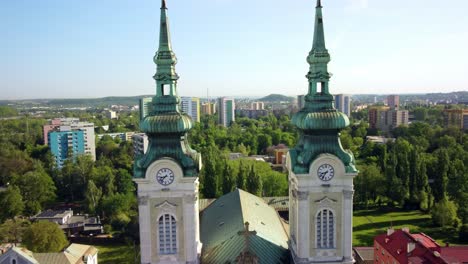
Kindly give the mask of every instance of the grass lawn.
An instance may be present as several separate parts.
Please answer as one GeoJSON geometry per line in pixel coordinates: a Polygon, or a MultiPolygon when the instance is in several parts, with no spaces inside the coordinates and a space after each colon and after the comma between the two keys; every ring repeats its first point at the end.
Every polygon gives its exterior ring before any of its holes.
{"type": "Polygon", "coordinates": [[[420,211],[401,211],[397,209],[387,210],[377,209],[375,210],[358,210],[354,212],[353,225],[353,246],[372,246],[374,237],[380,234],[385,233],[388,228],[392,226],[396,229],[400,229],[404,227],[408,227],[412,233],[422,232],[430,236],[438,242],[442,246],[447,242],[452,243],[450,244],[458,243],[458,233],[453,230],[449,230],[439,227],[435,227],[432,223],[431,216],[420,211]]]}
{"type": "Polygon", "coordinates": [[[132,245],[120,244],[115,245],[95,246],[99,250],[98,255],[98,262],[101,264],[117,264],[115,263],[124,264],[133,264],[140,263],[139,257],[135,260],[135,251],[132,245]]]}

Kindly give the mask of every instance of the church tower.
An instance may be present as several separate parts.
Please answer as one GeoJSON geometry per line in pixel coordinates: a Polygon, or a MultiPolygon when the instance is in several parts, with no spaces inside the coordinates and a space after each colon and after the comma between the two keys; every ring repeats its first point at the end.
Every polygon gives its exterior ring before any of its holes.
{"type": "Polygon", "coordinates": [[[307,76],[309,85],[304,107],[292,117],[292,122],[300,131],[300,139],[296,146],[289,151],[287,158],[287,166],[289,173],[290,223],[290,247],[294,263],[353,263],[352,246],[353,179],[357,174],[352,153],[343,149],[340,140],[340,131],[349,125],[348,117],[334,108],[332,95],[329,91],[329,80],[331,76],[327,68],[330,58],[325,42],[321,0],[317,0],[314,36],[312,49],[306,59],[310,66],[307,76]]]}
{"type": "Polygon", "coordinates": [[[198,175],[201,165],[201,159],[200,154],[191,149],[187,139],[187,133],[192,127],[192,121],[188,115],[181,112],[179,108],[180,98],[177,93],[177,81],[179,77],[175,71],[176,57],[172,50],[167,12],[166,1],[162,0],[160,24],[159,48],[153,60],[158,67],[154,76],[156,83],[156,94],[152,100],[151,112],[141,121],[140,128],[148,135],[149,143],[147,152],[143,155],[136,157],[134,165],[134,180],[138,186],[138,194],[141,258],[141,264],[179,263],[177,264],[198,263],[201,250],[201,244],[199,236],[198,191],[198,175]]]}

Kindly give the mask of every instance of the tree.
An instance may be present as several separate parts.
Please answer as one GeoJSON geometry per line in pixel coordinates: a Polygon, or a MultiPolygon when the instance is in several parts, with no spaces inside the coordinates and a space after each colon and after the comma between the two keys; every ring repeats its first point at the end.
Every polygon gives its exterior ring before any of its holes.
{"type": "Polygon", "coordinates": [[[87,207],[89,212],[93,214],[95,213],[98,206],[102,197],[102,189],[97,187],[91,179],[88,183],[85,194],[86,202],[87,207]]]}
{"type": "Polygon", "coordinates": [[[20,243],[22,240],[23,234],[26,229],[30,224],[31,223],[27,220],[19,219],[17,218],[13,218],[15,219],[10,219],[6,220],[3,224],[0,225],[0,242],[11,243],[20,243]]]}
{"type": "Polygon", "coordinates": [[[444,227],[445,226],[451,226],[458,227],[460,223],[460,219],[457,216],[457,207],[454,202],[449,200],[445,197],[444,198],[435,204],[431,211],[432,220],[436,225],[444,227]]]}
{"type": "Polygon", "coordinates": [[[250,169],[250,171],[248,175],[246,183],[247,191],[253,194],[258,196],[262,196],[263,185],[262,184],[262,180],[260,176],[256,171],[255,166],[255,164],[253,164],[250,169]]]}
{"type": "Polygon", "coordinates": [[[433,170],[434,183],[433,194],[436,201],[442,201],[445,197],[446,199],[447,191],[448,180],[449,158],[448,153],[446,149],[438,149],[435,153],[437,158],[435,170],[433,170]]]}
{"type": "Polygon", "coordinates": [[[3,208],[0,211],[0,223],[8,219],[14,218],[14,217],[19,215],[23,212],[25,205],[22,198],[19,188],[16,186],[9,186],[6,191],[0,194],[0,208],[3,208]]]}
{"type": "Polygon", "coordinates": [[[246,190],[246,184],[248,169],[245,163],[245,162],[240,161],[239,164],[239,168],[238,173],[236,178],[236,182],[237,188],[244,190],[246,190]]]}
{"type": "Polygon", "coordinates": [[[30,225],[24,232],[23,237],[23,244],[30,250],[34,252],[40,253],[49,252],[58,252],[62,250],[69,243],[64,233],[57,224],[53,222],[44,221],[40,221],[30,225]]]}
{"type": "Polygon", "coordinates": [[[233,169],[231,165],[230,164],[226,164],[223,172],[222,191],[223,194],[226,194],[232,191],[236,188],[236,184],[233,172],[233,169]]]}
{"type": "Polygon", "coordinates": [[[52,179],[45,171],[40,164],[36,164],[34,170],[28,172],[23,175],[18,175],[13,178],[12,184],[18,187],[25,203],[25,213],[28,215],[33,215],[40,211],[46,203],[54,200],[56,196],[55,193],[56,188],[52,179]]]}
{"type": "Polygon", "coordinates": [[[216,198],[219,191],[219,181],[217,176],[216,165],[216,157],[209,148],[208,151],[205,155],[204,159],[205,163],[202,172],[202,176],[201,178],[203,182],[203,186],[202,193],[204,198],[216,198]]]}

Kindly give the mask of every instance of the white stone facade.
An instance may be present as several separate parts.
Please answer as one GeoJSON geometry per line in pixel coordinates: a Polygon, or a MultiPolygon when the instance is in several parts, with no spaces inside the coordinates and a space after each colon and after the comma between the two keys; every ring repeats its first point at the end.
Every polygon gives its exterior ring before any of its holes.
{"type": "Polygon", "coordinates": [[[139,219],[140,223],[141,261],[142,264],[175,264],[198,263],[202,246],[199,236],[198,191],[199,182],[197,177],[183,177],[183,173],[182,169],[176,161],[169,158],[156,160],[147,168],[145,179],[134,179],[138,186],[139,219]],[[177,249],[169,254],[165,253],[161,253],[160,246],[161,229],[158,221],[165,215],[169,215],[171,219],[175,219],[176,225],[171,231],[177,233],[174,235],[177,249]],[[158,182],[156,178],[157,172],[162,168],[170,169],[174,174],[174,181],[168,185],[163,185],[158,182]]]}
{"type": "Polygon", "coordinates": [[[310,166],[308,174],[295,174],[292,170],[290,157],[288,153],[286,165],[289,172],[290,222],[290,249],[295,263],[353,263],[352,248],[353,177],[357,175],[356,173],[346,173],[344,165],[340,159],[330,154],[321,154],[314,160],[310,166]],[[332,165],[335,174],[330,181],[322,181],[318,176],[318,168],[324,164],[332,165]]]}

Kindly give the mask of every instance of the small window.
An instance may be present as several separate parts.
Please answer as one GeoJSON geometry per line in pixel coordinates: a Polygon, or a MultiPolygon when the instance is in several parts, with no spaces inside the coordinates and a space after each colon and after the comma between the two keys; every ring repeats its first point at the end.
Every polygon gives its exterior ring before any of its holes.
{"type": "Polygon", "coordinates": [[[165,214],[160,217],[158,222],[159,240],[159,250],[160,254],[177,254],[177,233],[176,226],[177,224],[175,218],[169,214],[165,214]]]}
{"type": "Polygon", "coordinates": [[[317,93],[322,93],[323,89],[323,83],[322,82],[318,82],[317,85],[317,93]]]}
{"type": "Polygon", "coordinates": [[[12,264],[16,264],[17,263],[15,258],[14,260],[13,258],[12,263],[12,264]]]}
{"type": "Polygon", "coordinates": [[[170,89],[171,85],[169,84],[162,84],[162,95],[170,95],[170,89]]]}

